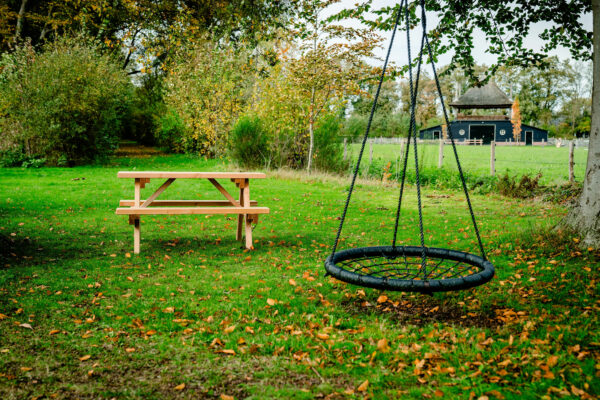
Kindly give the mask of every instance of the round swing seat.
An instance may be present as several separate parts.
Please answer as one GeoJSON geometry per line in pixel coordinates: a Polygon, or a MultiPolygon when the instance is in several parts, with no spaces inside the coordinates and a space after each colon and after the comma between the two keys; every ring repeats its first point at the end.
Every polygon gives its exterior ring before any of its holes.
{"type": "Polygon", "coordinates": [[[470,288],[481,285],[491,280],[494,275],[494,267],[492,263],[479,256],[459,251],[446,249],[425,247],[425,262],[423,267],[423,247],[413,246],[378,246],[347,249],[337,252],[329,256],[325,262],[327,273],[340,280],[351,284],[383,290],[428,293],[459,290],[470,288]]]}

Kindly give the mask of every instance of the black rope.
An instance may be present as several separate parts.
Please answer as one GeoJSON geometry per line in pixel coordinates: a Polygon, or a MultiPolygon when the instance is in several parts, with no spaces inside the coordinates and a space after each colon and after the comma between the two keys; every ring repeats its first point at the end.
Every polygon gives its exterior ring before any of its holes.
{"type": "MultiPolygon", "coordinates": [[[[455,142],[453,136],[447,112],[441,87],[435,66],[435,64],[431,47],[428,37],[425,30],[425,22],[423,22],[424,35],[427,46],[429,58],[430,59],[436,86],[440,99],[448,134],[450,138],[458,169],[463,189],[474,228],[483,260],[487,260],[474,213],[473,210],[468,191],[467,186],[459,159],[455,142]]],[[[421,0],[422,16],[423,21],[425,21],[425,7],[424,0],[421,0]]]]}
{"type": "Polygon", "coordinates": [[[361,148],[351,183],[345,204],[340,223],[334,243],[332,251],[333,255],[336,251],[337,247],[343,227],[352,194],[362,158],[376,108],[378,99],[384,78],[397,28],[400,15],[400,10],[399,8],[395,21],[389,46],[377,89],[368,121],[364,137],[362,143],[361,148]]]}

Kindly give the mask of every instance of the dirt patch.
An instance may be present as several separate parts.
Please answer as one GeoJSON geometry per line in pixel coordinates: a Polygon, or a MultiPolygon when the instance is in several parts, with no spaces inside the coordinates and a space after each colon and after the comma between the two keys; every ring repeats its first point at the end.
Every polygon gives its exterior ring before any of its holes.
{"type": "Polygon", "coordinates": [[[385,315],[401,324],[410,324],[418,326],[422,326],[434,323],[444,323],[463,327],[496,328],[505,324],[494,310],[484,311],[469,310],[455,301],[426,295],[412,295],[397,301],[387,300],[380,303],[358,298],[347,299],[342,304],[348,311],[355,314],[374,313],[385,315]]]}

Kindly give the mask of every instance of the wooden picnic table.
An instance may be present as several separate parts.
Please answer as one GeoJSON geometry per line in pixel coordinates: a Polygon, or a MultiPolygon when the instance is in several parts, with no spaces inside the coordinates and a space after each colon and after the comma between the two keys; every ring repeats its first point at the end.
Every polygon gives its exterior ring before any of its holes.
{"type": "Polygon", "coordinates": [[[134,178],[134,200],[120,200],[119,206],[116,210],[117,215],[129,215],[129,223],[134,226],[134,253],[139,254],[141,233],[140,228],[140,215],[214,214],[238,214],[238,220],[236,240],[242,241],[242,229],[245,234],[245,248],[252,249],[252,223],[258,223],[258,214],[269,214],[269,207],[257,207],[257,202],[250,199],[250,179],[262,179],[267,177],[264,173],[248,172],[176,172],[154,171],[118,171],[118,178],[134,178]],[[156,200],[176,179],[206,179],[224,196],[226,200],[156,200]],[[141,198],[141,191],[151,179],[167,179],[152,195],[145,200],[141,198]],[[230,179],[239,190],[239,199],[235,199],[218,181],[218,179],[230,179]]]}

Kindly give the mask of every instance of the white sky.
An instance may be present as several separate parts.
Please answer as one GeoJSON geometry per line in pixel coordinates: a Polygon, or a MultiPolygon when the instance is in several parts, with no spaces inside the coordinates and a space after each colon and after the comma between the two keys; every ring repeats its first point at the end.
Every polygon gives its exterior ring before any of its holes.
{"type": "MultiPolygon", "coordinates": [[[[487,53],[488,45],[483,36],[474,36],[473,56],[477,64],[484,64],[489,65],[496,61],[496,57],[487,53]]],[[[391,55],[391,60],[398,65],[404,65],[407,63],[406,42],[406,36],[403,32],[401,35],[396,35],[391,55]]],[[[544,24],[537,24],[532,26],[530,35],[524,41],[525,46],[534,50],[539,50],[541,47],[541,42],[537,37],[545,28],[544,24]]],[[[381,47],[376,51],[375,55],[381,59],[385,58],[391,35],[391,32],[378,32],[384,39],[381,47]]],[[[411,49],[413,57],[417,54],[421,33],[420,29],[416,29],[411,32],[411,49]]],[[[565,48],[559,47],[548,55],[556,55],[562,60],[571,58],[569,51],[565,48]]],[[[341,3],[331,8],[332,13],[340,9],[353,7],[357,0],[342,0],[341,3]]],[[[377,9],[383,6],[391,6],[398,3],[398,1],[390,0],[375,0],[372,8],[377,9]]],[[[582,14],[581,19],[586,29],[592,30],[592,13],[582,14]]],[[[446,65],[450,63],[452,56],[450,53],[440,56],[436,67],[446,65]]],[[[427,21],[428,27],[434,27],[437,23],[436,15],[432,13],[427,13],[427,21]]],[[[377,65],[381,65],[383,61],[371,60],[370,63],[377,65]]]]}

